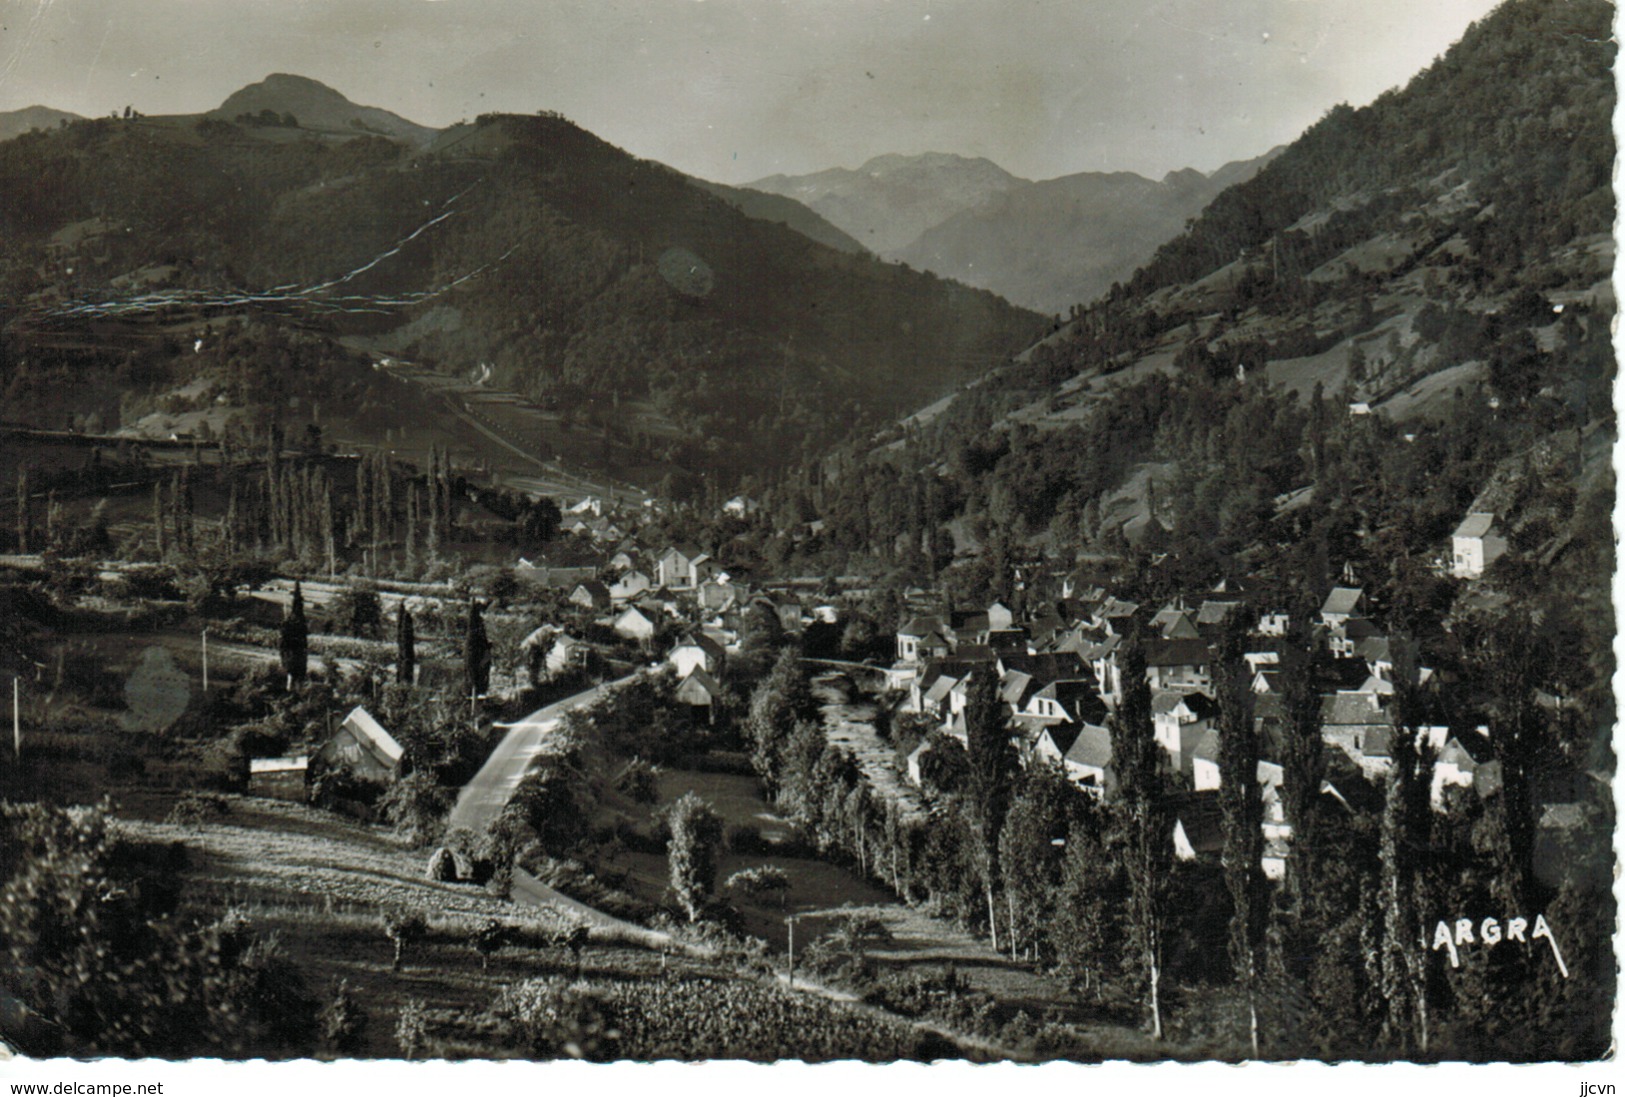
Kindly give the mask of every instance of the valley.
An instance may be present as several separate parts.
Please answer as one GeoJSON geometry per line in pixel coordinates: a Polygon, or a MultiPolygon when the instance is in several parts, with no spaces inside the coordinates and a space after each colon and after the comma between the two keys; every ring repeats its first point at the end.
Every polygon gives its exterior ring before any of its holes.
{"type": "Polygon", "coordinates": [[[1594,1062],[1613,1047],[1616,473],[1611,7],[1600,0],[1509,0],[1410,80],[1361,107],[1337,104],[1290,143],[1210,172],[1083,172],[1030,182],[979,156],[885,154],[846,168],[720,186],[627,152],[556,111],[494,111],[433,128],[288,72],[269,75],[195,114],[84,118],[39,107],[0,119],[0,683],[11,679],[14,724],[0,766],[0,1041],[26,1058],[389,1059],[1594,1062]],[[1490,951],[1452,930],[1511,910],[1546,932],[1490,951]]]}

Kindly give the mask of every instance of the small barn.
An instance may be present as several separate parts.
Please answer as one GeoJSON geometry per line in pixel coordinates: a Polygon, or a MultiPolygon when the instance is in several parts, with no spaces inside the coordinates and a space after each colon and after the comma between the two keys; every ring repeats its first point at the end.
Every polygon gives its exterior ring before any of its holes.
{"type": "Polygon", "coordinates": [[[358,778],[388,783],[394,781],[400,774],[403,748],[363,707],[358,706],[348,714],[343,722],[317,755],[326,768],[345,768],[358,778]]]}
{"type": "Polygon", "coordinates": [[[675,692],[676,702],[713,711],[721,696],[721,688],[719,682],[703,669],[696,667],[687,674],[678,685],[675,692]]]}
{"type": "Polygon", "coordinates": [[[309,761],[308,756],[293,756],[252,758],[249,764],[248,794],[253,796],[302,802],[306,799],[306,783],[309,761]]]}

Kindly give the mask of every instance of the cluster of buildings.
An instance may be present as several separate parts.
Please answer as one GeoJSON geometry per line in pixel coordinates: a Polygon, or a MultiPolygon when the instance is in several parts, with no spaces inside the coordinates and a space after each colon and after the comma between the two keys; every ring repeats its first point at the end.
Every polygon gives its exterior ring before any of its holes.
{"type": "MultiPolygon", "coordinates": [[[[1131,632],[1140,635],[1151,694],[1153,731],[1177,823],[1173,840],[1181,857],[1217,855],[1220,838],[1217,794],[1222,778],[1221,736],[1215,687],[1218,642],[1231,627],[1244,633],[1243,658],[1262,755],[1255,775],[1264,796],[1265,872],[1280,876],[1290,833],[1282,805],[1283,675],[1304,672],[1319,696],[1322,739],[1349,763],[1328,770],[1379,778],[1391,765],[1395,661],[1385,629],[1367,615],[1363,590],[1353,586],[1333,588],[1306,631],[1314,639],[1308,652],[1287,639],[1290,616],[1264,592],[1230,584],[1158,606],[1137,605],[1074,577],[1063,584],[1061,599],[1024,618],[997,601],[986,609],[910,616],[897,630],[895,663],[887,670],[888,687],[906,693],[902,708],[928,717],[944,734],[965,741],[969,688],[981,675],[994,676],[1024,763],[1053,765],[1089,794],[1109,800],[1116,791],[1108,716],[1123,699],[1120,649],[1131,632]]],[[[1442,810],[1453,788],[1489,795],[1500,788],[1500,772],[1484,728],[1468,733],[1433,726],[1423,731],[1434,753],[1432,803],[1442,810]]],[[[935,745],[928,737],[907,760],[911,780],[921,782],[921,757],[935,745]]],[[[1348,807],[1335,785],[1327,781],[1321,792],[1348,807]]]]}

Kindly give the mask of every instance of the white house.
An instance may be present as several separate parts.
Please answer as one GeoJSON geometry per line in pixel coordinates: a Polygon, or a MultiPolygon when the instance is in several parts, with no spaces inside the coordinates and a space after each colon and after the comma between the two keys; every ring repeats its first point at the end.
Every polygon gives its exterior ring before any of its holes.
{"type": "Polygon", "coordinates": [[[1331,629],[1339,629],[1352,617],[1356,616],[1360,609],[1363,598],[1363,592],[1360,588],[1344,587],[1336,587],[1330,592],[1321,609],[1322,624],[1331,629]]]}
{"type": "Polygon", "coordinates": [[[1475,512],[1468,515],[1452,535],[1451,575],[1458,578],[1473,579],[1481,577],[1486,568],[1506,552],[1507,542],[1496,527],[1496,517],[1493,513],[1475,512]]]}
{"type": "Polygon", "coordinates": [[[662,554],[656,566],[656,580],[659,585],[671,590],[692,590],[700,583],[716,574],[717,564],[710,556],[691,545],[677,545],[669,548],[662,554]]]}
{"type": "Polygon", "coordinates": [[[623,573],[609,586],[608,591],[611,600],[617,602],[629,601],[651,589],[653,585],[651,578],[641,570],[633,569],[623,573]]]}
{"type": "Polygon", "coordinates": [[[1202,692],[1158,691],[1153,694],[1152,703],[1154,737],[1167,757],[1169,770],[1189,775],[1192,771],[1194,752],[1212,726],[1217,715],[1217,703],[1202,692]]]}
{"type": "Polygon", "coordinates": [[[714,676],[722,673],[725,656],[724,647],[703,633],[697,632],[684,635],[674,646],[666,659],[675,669],[679,679],[685,678],[696,669],[703,670],[714,676]]]}

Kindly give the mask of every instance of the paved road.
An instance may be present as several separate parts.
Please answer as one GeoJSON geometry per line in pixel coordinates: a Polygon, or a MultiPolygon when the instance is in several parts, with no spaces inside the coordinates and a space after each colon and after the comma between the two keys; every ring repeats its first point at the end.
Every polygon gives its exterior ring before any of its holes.
{"type": "MultiPolygon", "coordinates": [[[[600,685],[547,706],[510,725],[506,736],[472,780],[463,789],[448,821],[448,829],[467,827],[479,835],[501,811],[537,756],[548,753],[555,741],[554,733],[566,712],[594,703],[604,692],[631,681],[635,675],[600,685]]],[[[584,924],[610,932],[619,938],[653,948],[668,948],[705,954],[708,950],[676,941],[668,934],[622,920],[556,891],[523,869],[515,867],[511,896],[516,902],[555,907],[584,924]]]]}
{"type": "Polygon", "coordinates": [[[472,780],[463,788],[448,820],[448,829],[465,827],[481,835],[504,807],[536,758],[550,749],[554,742],[554,733],[566,712],[594,703],[606,691],[632,680],[630,676],[576,694],[542,708],[509,726],[509,731],[472,780]]]}

